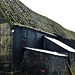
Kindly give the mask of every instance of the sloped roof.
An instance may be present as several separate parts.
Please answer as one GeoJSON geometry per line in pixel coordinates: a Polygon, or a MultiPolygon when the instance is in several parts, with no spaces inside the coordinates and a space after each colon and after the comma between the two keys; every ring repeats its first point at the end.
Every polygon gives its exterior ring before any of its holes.
{"type": "Polygon", "coordinates": [[[40,29],[44,31],[49,32],[49,33],[59,35],[66,38],[70,39],[75,40],[75,32],[70,31],[66,29],[57,23],[52,20],[47,18],[47,17],[40,15],[35,12],[31,10],[21,2],[18,0],[0,0],[0,23],[6,22],[6,21],[12,24],[14,23],[18,23],[23,25],[28,26],[35,28],[40,29]]]}

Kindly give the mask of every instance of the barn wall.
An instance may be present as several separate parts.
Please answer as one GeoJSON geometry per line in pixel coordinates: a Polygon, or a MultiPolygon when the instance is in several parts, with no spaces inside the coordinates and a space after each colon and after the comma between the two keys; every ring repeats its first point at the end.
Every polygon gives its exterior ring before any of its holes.
{"type": "Polygon", "coordinates": [[[41,75],[43,74],[42,73],[44,74],[43,75],[63,75],[61,74],[65,75],[65,71],[68,75],[69,72],[68,71],[67,65],[66,67],[67,58],[64,57],[54,56],[50,54],[43,53],[32,51],[28,49],[25,49],[24,54],[24,59],[25,63],[24,61],[25,70],[27,70],[29,74],[33,74],[32,75],[35,73],[38,73],[34,75],[39,75],[37,74],[41,75]],[[41,71],[45,71],[43,72],[41,71]]]}
{"type": "Polygon", "coordinates": [[[35,31],[30,29],[16,26],[14,28],[14,40],[13,38],[14,42],[14,46],[13,44],[14,50],[13,48],[14,59],[14,63],[18,65],[22,60],[23,56],[23,47],[28,46],[26,47],[38,48],[42,49],[43,47],[43,40],[42,36],[46,35],[46,34],[35,31]]]}
{"type": "Polygon", "coordinates": [[[75,70],[75,66],[74,68],[75,62],[75,53],[68,52],[68,51],[61,47],[51,41],[44,37],[44,49],[50,50],[51,51],[55,51],[61,53],[66,53],[68,56],[68,61],[72,71],[74,72],[75,70]]]}
{"type": "Polygon", "coordinates": [[[71,68],[74,73],[75,71],[75,53],[69,53],[70,65],[71,68]]]}
{"type": "Polygon", "coordinates": [[[10,33],[11,35],[10,31],[11,32],[10,28],[10,24],[6,23],[2,23],[1,25],[0,23],[0,71],[9,71],[10,69],[9,70],[10,64],[11,59],[10,61],[11,52],[11,46],[10,39],[11,41],[11,37],[10,33]]]}
{"type": "MultiPolygon", "coordinates": [[[[15,67],[16,65],[19,70],[18,66],[19,67],[21,62],[23,61],[23,57],[24,53],[23,47],[28,46],[26,47],[37,48],[42,49],[46,49],[59,52],[59,53],[63,53],[67,51],[54,43],[48,40],[43,38],[43,36],[48,36],[49,37],[56,38],[57,39],[57,37],[47,34],[41,32],[28,28],[24,27],[14,26],[14,35],[13,44],[14,42],[13,47],[13,56],[15,67]]],[[[72,41],[68,40],[66,40],[66,39],[61,37],[62,41],[65,39],[65,41],[71,43],[72,45],[72,41]]],[[[59,37],[58,37],[59,40],[61,38],[59,37]]]]}
{"type": "Polygon", "coordinates": [[[38,31],[40,31],[33,30],[29,28],[29,29],[24,27],[14,26],[14,39],[13,40],[15,41],[13,42],[14,44],[13,44],[13,47],[14,49],[13,50],[14,52],[13,52],[13,55],[14,55],[14,61],[16,64],[19,64],[19,62],[21,62],[22,61],[22,57],[23,57],[23,50],[22,50],[26,45],[27,47],[31,47],[31,48],[40,48],[40,49],[43,49],[44,39],[43,36],[55,37],[51,35],[49,35],[38,31]],[[19,59],[19,60],[18,59],[19,59]],[[18,62],[17,62],[18,61],[18,62]]]}

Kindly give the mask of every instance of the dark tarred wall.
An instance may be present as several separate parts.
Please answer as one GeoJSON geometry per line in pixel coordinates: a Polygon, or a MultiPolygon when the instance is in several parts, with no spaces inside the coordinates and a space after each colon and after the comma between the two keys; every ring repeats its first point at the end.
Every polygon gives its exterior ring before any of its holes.
{"type": "Polygon", "coordinates": [[[52,42],[47,40],[46,38],[45,40],[43,36],[47,36],[53,38],[55,38],[61,40],[67,44],[71,46],[72,45],[73,48],[75,43],[71,41],[67,39],[67,41],[65,38],[59,37],[57,35],[57,37],[47,34],[34,30],[33,30],[29,28],[29,29],[25,27],[14,26],[14,36],[13,41],[14,39],[13,44],[14,42],[13,47],[13,55],[14,63],[17,69],[18,68],[19,70],[19,65],[20,67],[22,60],[23,62],[24,53],[24,49],[23,49],[25,46],[33,48],[46,49],[59,52],[59,53],[66,52],[66,50],[64,49],[52,42]],[[73,46],[72,44],[73,43],[73,46]]]}

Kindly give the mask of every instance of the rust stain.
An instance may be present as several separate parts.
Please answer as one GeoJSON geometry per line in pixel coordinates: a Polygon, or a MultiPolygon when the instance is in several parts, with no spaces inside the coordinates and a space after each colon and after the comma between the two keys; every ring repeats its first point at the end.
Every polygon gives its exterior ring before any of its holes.
{"type": "Polygon", "coordinates": [[[41,72],[45,72],[45,70],[41,70],[41,72]]]}

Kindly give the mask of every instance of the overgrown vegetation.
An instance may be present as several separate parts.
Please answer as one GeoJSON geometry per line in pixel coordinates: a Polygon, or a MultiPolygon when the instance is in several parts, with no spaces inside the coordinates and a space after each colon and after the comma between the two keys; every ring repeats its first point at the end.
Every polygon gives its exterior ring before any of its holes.
{"type": "Polygon", "coordinates": [[[75,33],[64,28],[57,23],[50,19],[48,19],[48,18],[38,14],[35,12],[34,12],[27,7],[21,2],[18,0],[0,0],[0,23],[2,23],[8,21],[10,24],[11,22],[11,25],[15,23],[18,23],[23,25],[28,26],[42,30],[53,34],[59,35],[66,38],[70,39],[75,40],[75,33]]]}

